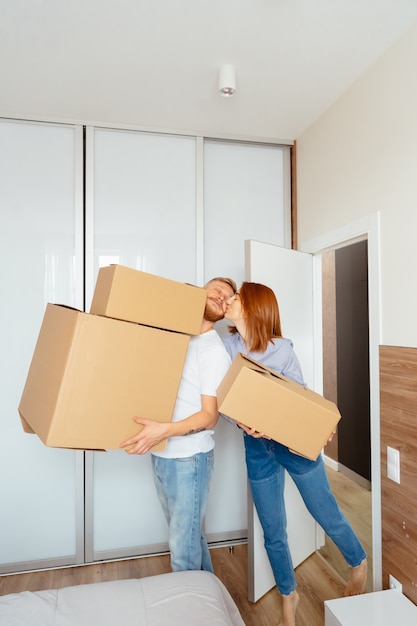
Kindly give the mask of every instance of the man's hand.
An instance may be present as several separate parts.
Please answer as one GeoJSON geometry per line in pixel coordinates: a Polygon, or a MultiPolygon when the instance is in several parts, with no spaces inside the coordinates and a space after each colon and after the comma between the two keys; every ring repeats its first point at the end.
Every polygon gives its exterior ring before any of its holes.
{"type": "Polygon", "coordinates": [[[175,422],[164,422],[162,423],[147,419],[136,417],[133,418],[136,423],[143,426],[143,429],[135,436],[121,443],[119,447],[124,448],[130,454],[144,454],[156,445],[165,439],[176,436],[185,436],[205,430],[214,428],[218,419],[217,400],[215,396],[211,396],[201,395],[201,410],[185,419],[175,422]]]}
{"type": "Polygon", "coordinates": [[[143,429],[136,435],[120,444],[120,448],[129,448],[125,450],[130,454],[144,454],[149,451],[152,447],[156,445],[168,437],[169,424],[137,417],[133,417],[134,421],[138,424],[143,426],[143,429]]]}

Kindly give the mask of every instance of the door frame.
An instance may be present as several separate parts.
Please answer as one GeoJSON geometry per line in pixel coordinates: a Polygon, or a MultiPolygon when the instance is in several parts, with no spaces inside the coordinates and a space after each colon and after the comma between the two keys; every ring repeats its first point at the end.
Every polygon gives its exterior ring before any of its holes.
{"type": "MultiPolygon", "coordinates": [[[[314,306],[317,320],[321,320],[321,254],[366,239],[368,240],[369,311],[370,403],[371,452],[372,507],[373,590],[377,591],[382,589],[382,532],[381,509],[381,473],[380,450],[380,393],[379,370],[379,348],[381,341],[380,333],[381,329],[380,316],[380,215],[379,211],[347,224],[338,229],[331,231],[311,240],[299,244],[299,250],[313,254],[314,266],[314,306]]],[[[317,341],[315,346],[322,346],[321,338],[322,332],[320,324],[317,324],[315,330],[317,341]]],[[[322,355],[316,359],[315,367],[317,372],[322,372],[322,355]]]]}

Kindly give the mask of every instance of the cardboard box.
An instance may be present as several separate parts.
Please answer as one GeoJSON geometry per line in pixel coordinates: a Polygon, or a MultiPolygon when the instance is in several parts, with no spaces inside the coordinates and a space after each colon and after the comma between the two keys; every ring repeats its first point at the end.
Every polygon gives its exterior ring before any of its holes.
{"type": "Polygon", "coordinates": [[[217,390],[218,403],[220,412],[247,426],[252,427],[309,459],[316,459],[341,417],[336,405],[314,392],[294,382],[271,369],[240,353],[234,359],[231,367],[217,390]]]}
{"type": "Polygon", "coordinates": [[[19,407],[19,412],[25,432],[35,432],[46,446],[85,449],[118,449],[121,442],[136,434],[141,428],[132,420],[135,415],[159,421],[171,422],[190,336],[89,314],[64,306],[48,304],[46,310],[19,407]]]}
{"type": "Polygon", "coordinates": [[[163,329],[171,330],[192,335],[199,335],[207,298],[207,291],[202,288],[189,285],[119,265],[110,265],[99,270],[92,301],[89,313],[130,321],[163,329]]]}

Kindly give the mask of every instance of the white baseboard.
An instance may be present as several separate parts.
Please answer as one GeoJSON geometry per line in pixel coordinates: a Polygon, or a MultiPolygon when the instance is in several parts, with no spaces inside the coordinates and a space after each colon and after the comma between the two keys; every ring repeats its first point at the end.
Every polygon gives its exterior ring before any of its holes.
{"type": "Polygon", "coordinates": [[[323,459],[326,466],[327,466],[335,471],[339,471],[339,463],[333,459],[323,454],[323,459]]]}

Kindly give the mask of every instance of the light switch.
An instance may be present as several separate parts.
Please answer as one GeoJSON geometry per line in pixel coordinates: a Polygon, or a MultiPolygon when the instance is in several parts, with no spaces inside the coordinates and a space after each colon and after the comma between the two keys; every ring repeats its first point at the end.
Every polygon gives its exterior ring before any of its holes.
{"type": "Polygon", "coordinates": [[[400,455],[399,450],[387,446],[387,474],[388,478],[400,484],[400,455]]]}

